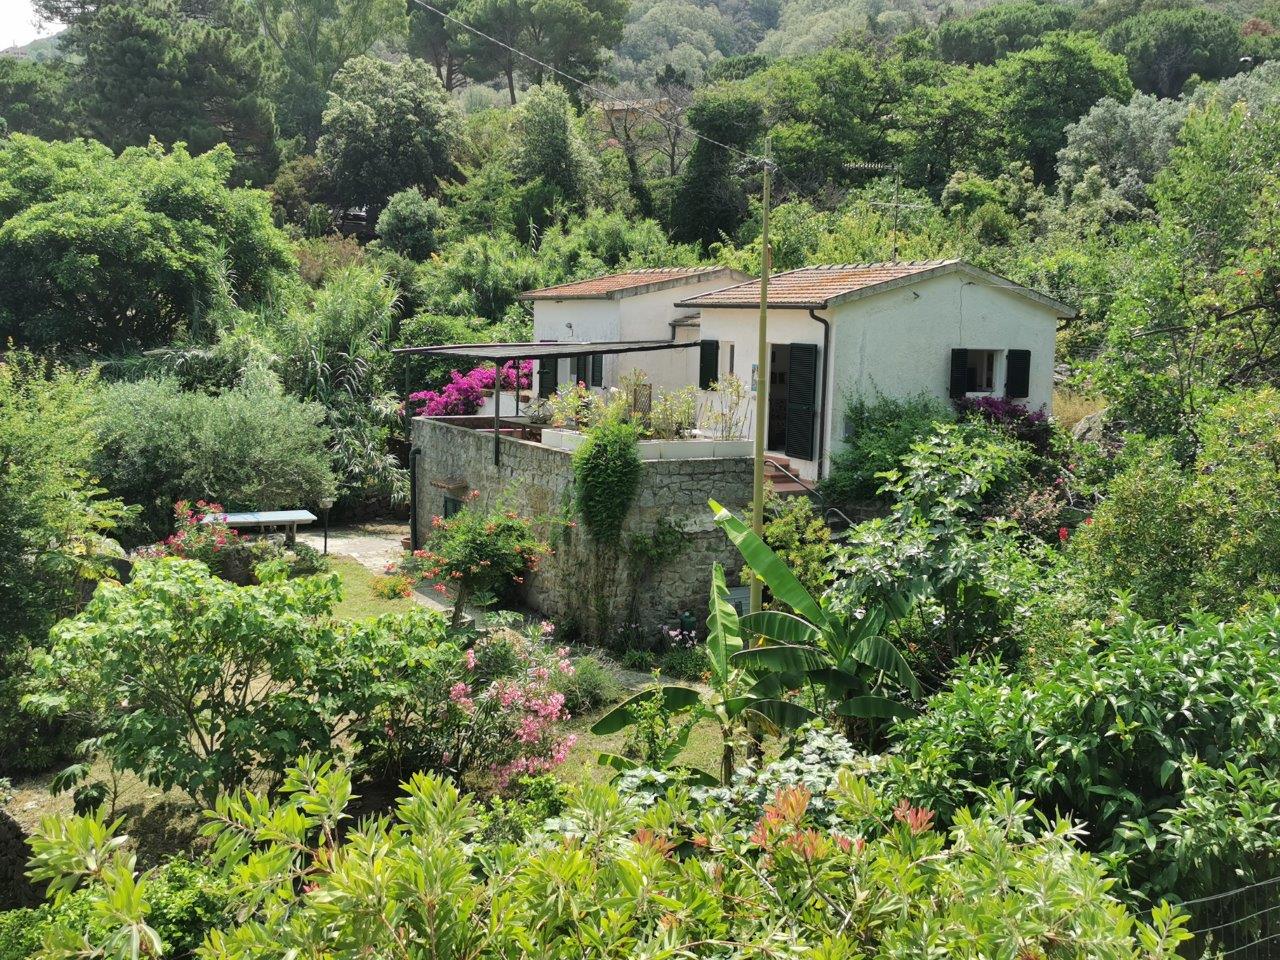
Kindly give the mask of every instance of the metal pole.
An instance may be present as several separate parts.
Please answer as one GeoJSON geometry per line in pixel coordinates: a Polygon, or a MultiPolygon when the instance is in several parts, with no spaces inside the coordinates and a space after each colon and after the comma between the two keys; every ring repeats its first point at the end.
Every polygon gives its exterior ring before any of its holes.
{"type": "Polygon", "coordinates": [[[494,438],[493,444],[494,466],[500,465],[500,400],[501,394],[500,389],[502,377],[502,366],[501,361],[496,361],[497,369],[495,375],[493,393],[494,406],[493,427],[494,438]]]}
{"type": "MultiPolygon", "coordinates": [[[[766,135],[764,147],[761,250],[760,307],[758,326],[753,488],[752,503],[754,532],[763,539],[764,513],[764,474],[765,428],[767,405],[769,348],[767,330],[768,288],[771,265],[769,226],[771,194],[771,137],[766,135]]],[[[753,574],[750,579],[749,610],[754,613],[762,610],[762,582],[753,574]]]]}

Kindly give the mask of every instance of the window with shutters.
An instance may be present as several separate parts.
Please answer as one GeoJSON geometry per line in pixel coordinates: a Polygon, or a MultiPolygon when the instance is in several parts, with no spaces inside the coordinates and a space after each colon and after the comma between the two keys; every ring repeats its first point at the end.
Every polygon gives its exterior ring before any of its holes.
{"type": "Polygon", "coordinates": [[[997,350],[977,350],[969,349],[967,353],[966,382],[966,393],[991,393],[995,390],[997,350]]]}
{"type": "Polygon", "coordinates": [[[719,340],[702,340],[700,344],[699,371],[699,388],[705,390],[710,389],[713,383],[719,380],[719,340]]]}
{"type": "Polygon", "coordinates": [[[603,354],[591,354],[589,367],[590,373],[589,385],[593,387],[603,387],[603,354]]]}

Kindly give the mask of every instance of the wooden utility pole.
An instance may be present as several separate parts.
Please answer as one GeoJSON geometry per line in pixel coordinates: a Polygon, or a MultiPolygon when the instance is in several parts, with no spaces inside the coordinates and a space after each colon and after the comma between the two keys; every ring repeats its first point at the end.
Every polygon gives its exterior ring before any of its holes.
{"type": "MultiPolygon", "coordinates": [[[[763,169],[760,295],[756,372],[753,493],[752,497],[753,531],[763,539],[764,514],[764,458],[766,434],[767,396],[769,385],[769,351],[767,329],[768,303],[768,289],[771,266],[771,254],[769,234],[772,162],[771,157],[771,137],[765,136],[763,169]]],[[[755,613],[762,609],[763,583],[753,574],[750,579],[749,611],[755,613]]]]}

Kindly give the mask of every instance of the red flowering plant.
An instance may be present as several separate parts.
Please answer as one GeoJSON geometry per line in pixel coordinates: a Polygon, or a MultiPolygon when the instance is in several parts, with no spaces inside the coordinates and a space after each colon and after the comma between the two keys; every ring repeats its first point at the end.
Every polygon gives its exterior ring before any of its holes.
{"type": "Polygon", "coordinates": [[[453,626],[459,626],[467,602],[488,600],[521,583],[551,551],[550,545],[534,533],[534,521],[502,507],[484,511],[473,504],[480,494],[474,490],[467,506],[451,518],[433,517],[431,530],[424,548],[409,554],[389,572],[420,579],[435,580],[434,589],[444,597],[453,586],[453,626]]]}
{"type": "Polygon", "coordinates": [[[203,500],[192,501],[180,500],[174,504],[175,532],[161,542],[138,548],[134,556],[145,558],[178,557],[203,562],[215,575],[232,582],[244,584],[253,580],[253,569],[256,561],[270,559],[271,545],[247,538],[227,525],[223,505],[203,500]]]}

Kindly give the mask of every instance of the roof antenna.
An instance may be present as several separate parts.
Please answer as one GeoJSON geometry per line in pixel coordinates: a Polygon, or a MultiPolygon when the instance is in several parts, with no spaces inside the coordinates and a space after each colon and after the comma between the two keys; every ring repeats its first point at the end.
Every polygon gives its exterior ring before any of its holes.
{"type": "Polygon", "coordinates": [[[894,177],[894,189],[892,205],[893,211],[893,222],[891,236],[891,262],[897,263],[899,259],[899,218],[901,206],[900,201],[901,171],[898,163],[864,162],[844,165],[846,170],[855,171],[868,171],[892,173],[894,177]]]}

